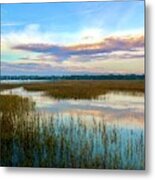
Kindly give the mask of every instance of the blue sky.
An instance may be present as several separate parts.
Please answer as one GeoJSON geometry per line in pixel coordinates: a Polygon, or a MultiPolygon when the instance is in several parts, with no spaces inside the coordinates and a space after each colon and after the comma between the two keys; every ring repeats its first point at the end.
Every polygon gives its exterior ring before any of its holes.
{"type": "Polygon", "coordinates": [[[2,49],[2,54],[1,58],[2,64],[2,74],[36,74],[53,75],[74,74],[94,74],[117,73],[144,73],[144,1],[129,1],[95,2],[54,3],[8,4],[3,4],[1,8],[1,27],[2,39],[1,43],[2,49]]]}

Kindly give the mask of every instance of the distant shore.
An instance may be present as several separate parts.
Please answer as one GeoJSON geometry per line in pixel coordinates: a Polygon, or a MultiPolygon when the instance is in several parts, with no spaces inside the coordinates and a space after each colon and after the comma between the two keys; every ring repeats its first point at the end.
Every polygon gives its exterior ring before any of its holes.
{"type": "Polygon", "coordinates": [[[68,75],[58,76],[54,75],[48,76],[28,75],[23,75],[19,76],[15,75],[6,75],[0,76],[0,81],[8,81],[12,80],[23,81],[48,81],[65,80],[143,80],[145,79],[145,75],[143,74],[105,74],[103,75],[68,75]]]}

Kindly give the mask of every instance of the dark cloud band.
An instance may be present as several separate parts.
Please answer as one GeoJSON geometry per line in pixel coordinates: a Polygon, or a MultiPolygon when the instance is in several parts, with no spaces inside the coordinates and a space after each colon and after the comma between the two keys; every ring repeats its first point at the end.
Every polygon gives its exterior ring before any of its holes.
{"type": "Polygon", "coordinates": [[[48,54],[54,55],[60,58],[60,60],[63,60],[67,58],[68,57],[75,55],[79,56],[82,55],[93,55],[103,53],[109,53],[117,51],[135,51],[139,48],[144,48],[144,36],[142,35],[140,36],[129,36],[113,37],[115,36],[109,37],[104,39],[98,43],[88,44],[82,44],[70,46],[64,46],[49,44],[20,44],[12,47],[12,49],[21,50],[39,53],[48,54]]]}

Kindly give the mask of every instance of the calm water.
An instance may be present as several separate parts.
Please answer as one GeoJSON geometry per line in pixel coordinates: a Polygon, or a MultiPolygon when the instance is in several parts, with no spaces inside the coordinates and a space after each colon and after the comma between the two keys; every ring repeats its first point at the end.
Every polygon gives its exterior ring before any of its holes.
{"type": "MultiPolygon", "coordinates": [[[[29,98],[35,103],[36,111],[39,117],[35,119],[36,127],[39,131],[38,136],[40,137],[39,144],[42,150],[39,153],[34,144],[35,151],[30,154],[34,154],[32,158],[32,166],[68,167],[85,167],[89,168],[132,169],[144,169],[144,93],[119,92],[113,91],[94,99],[88,100],[75,100],[71,99],[67,100],[59,100],[47,96],[42,92],[34,92],[26,91],[22,87],[1,92],[1,94],[13,94],[29,98]],[[47,136],[50,137],[54,135],[56,143],[45,143],[47,136]],[[39,156],[41,160],[37,160],[39,156]]],[[[14,152],[12,156],[14,166],[19,166],[22,160],[16,155],[24,156],[16,143],[14,152]]]]}
{"type": "Polygon", "coordinates": [[[28,80],[18,80],[20,79],[16,80],[10,79],[12,80],[1,80],[1,83],[6,84],[23,84],[24,82],[24,84],[28,83],[32,83],[43,82],[51,82],[55,80],[30,80],[32,79],[28,80]]]}

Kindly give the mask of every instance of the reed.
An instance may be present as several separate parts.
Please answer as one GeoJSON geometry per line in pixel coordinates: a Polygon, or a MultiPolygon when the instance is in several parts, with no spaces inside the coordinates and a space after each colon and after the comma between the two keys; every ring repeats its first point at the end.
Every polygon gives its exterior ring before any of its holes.
{"type": "Polygon", "coordinates": [[[93,116],[86,120],[83,116],[70,114],[68,115],[58,113],[54,114],[43,112],[36,112],[34,108],[34,104],[26,98],[15,96],[6,96],[0,95],[0,110],[1,136],[1,166],[11,166],[42,167],[76,168],[123,169],[144,169],[144,133],[142,129],[135,130],[128,128],[122,128],[116,125],[107,125],[103,118],[99,123],[93,116]]]}

